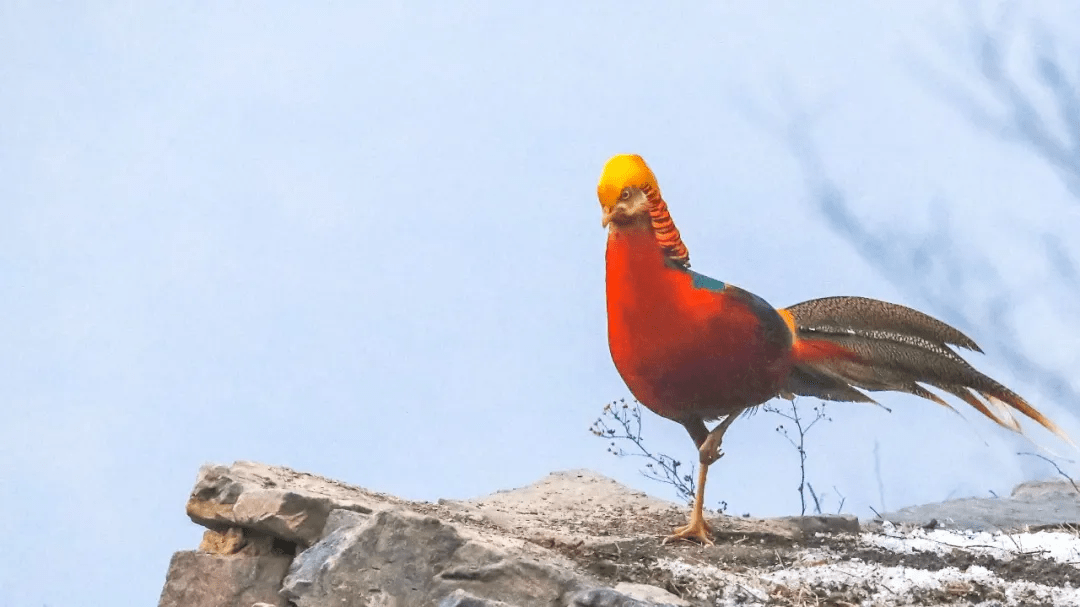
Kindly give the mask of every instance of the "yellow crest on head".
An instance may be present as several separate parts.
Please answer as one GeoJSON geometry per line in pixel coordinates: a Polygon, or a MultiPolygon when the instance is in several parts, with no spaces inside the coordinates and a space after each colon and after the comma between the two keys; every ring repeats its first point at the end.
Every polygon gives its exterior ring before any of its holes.
{"type": "Polygon", "coordinates": [[[607,208],[613,207],[618,200],[623,189],[628,186],[639,187],[648,185],[659,194],[659,188],[654,175],[640,155],[618,155],[611,158],[604,167],[598,186],[598,197],[602,207],[607,208]]]}

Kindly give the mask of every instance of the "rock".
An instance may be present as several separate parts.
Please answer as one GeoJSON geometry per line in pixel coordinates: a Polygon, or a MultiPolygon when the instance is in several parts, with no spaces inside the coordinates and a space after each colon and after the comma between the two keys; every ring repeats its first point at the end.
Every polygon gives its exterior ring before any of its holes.
{"type": "Polygon", "coordinates": [[[237,527],[232,527],[222,531],[213,529],[208,529],[204,532],[202,540],[199,546],[199,551],[216,554],[228,555],[235,554],[241,550],[244,544],[244,529],[237,527]]]}
{"type": "Polygon", "coordinates": [[[438,603],[438,607],[515,607],[505,602],[477,597],[463,590],[459,589],[447,596],[438,603]]]}
{"type": "Polygon", "coordinates": [[[725,516],[710,519],[714,526],[714,537],[719,541],[737,541],[748,538],[770,541],[797,542],[811,538],[820,533],[828,535],[843,534],[856,534],[860,531],[857,516],[827,515],[825,516],[796,516],[767,519],[725,516]]]}
{"type": "Polygon", "coordinates": [[[571,597],[567,607],[654,607],[656,604],[638,600],[627,595],[610,588],[597,588],[576,593],[571,597]]]}
{"type": "Polygon", "coordinates": [[[865,525],[850,516],[811,516],[762,519],[708,515],[716,531],[712,547],[689,542],[661,543],[673,527],[686,522],[688,507],[652,498],[588,470],[553,473],[533,485],[467,501],[412,502],[283,468],[240,462],[230,466],[204,466],[187,507],[192,519],[208,527],[198,553],[180,552],[173,558],[161,600],[161,606],[260,607],[348,607],[352,605],[435,605],[449,607],[633,607],[829,603],[895,605],[954,603],[1019,605],[1034,604],[1080,604],[1074,565],[1080,546],[1075,534],[1054,529],[1014,535],[958,533],[922,523],[936,519],[946,526],[976,522],[1004,527],[1080,520],[1077,490],[1067,483],[1028,483],[1017,487],[1011,498],[964,500],[906,509],[917,526],[865,525]]]}
{"type": "Polygon", "coordinates": [[[895,512],[883,514],[882,519],[895,523],[908,523],[923,524],[935,518],[941,527],[956,529],[993,530],[1080,523],[1080,497],[1069,482],[1028,482],[1018,485],[1013,491],[1011,497],[967,498],[903,508],[895,512]]]}
{"type": "Polygon", "coordinates": [[[238,554],[249,556],[257,556],[277,553],[292,556],[295,551],[289,543],[284,546],[279,546],[279,542],[273,537],[237,527],[233,527],[222,531],[208,528],[204,533],[199,548],[200,552],[225,555],[238,554]]]}
{"type": "Polygon", "coordinates": [[[622,593],[632,598],[640,601],[663,605],[672,605],[678,607],[690,607],[691,603],[661,588],[655,586],[644,584],[621,582],[614,587],[615,591],[622,593]]]}
{"type": "Polygon", "coordinates": [[[813,516],[801,516],[785,517],[778,519],[791,524],[800,531],[800,539],[806,539],[811,538],[820,533],[829,535],[844,534],[858,534],[860,530],[858,518],[853,515],[817,515],[813,516]]]}
{"type": "Polygon", "coordinates": [[[652,527],[652,521],[679,513],[688,513],[687,507],[649,496],[589,470],[557,471],[526,487],[502,491],[486,496],[465,501],[439,500],[441,506],[461,513],[467,517],[530,537],[541,536],[565,543],[578,542],[583,535],[602,535],[608,539],[637,536],[652,527]],[[609,521],[621,522],[614,533],[610,528],[609,521]]]}
{"type": "Polygon", "coordinates": [[[241,556],[226,556],[187,551],[175,553],[169,567],[166,583],[159,602],[159,607],[248,607],[256,603],[263,603],[273,607],[285,607],[286,601],[279,593],[283,579],[289,566],[291,557],[283,555],[241,556]]]}
{"type": "Polygon", "coordinates": [[[330,510],[344,509],[366,514],[390,503],[401,503],[395,498],[367,491],[315,475],[300,473],[289,469],[250,462],[237,462],[230,466],[209,465],[201,467],[196,484],[187,504],[187,513],[194,522],[218,530],[239,527],[307,547],[318,540],[330,510]]]}
{"type": "Polygon", "coordinates": [[[598,588],[580,591],[571,596],[567,607],[682,607],[691,606],[689,602],[675,596],[660,588],[644,584],[624,583],[619,584],[614,588],[598,588]]]}
{"type": "MultiPolygon", "coordinates": [[[[553,539],[558,543],[575,543],[586,537],[588,543],[599,541],[604,543],[648,533],[659,535],[668,533],[673,525],[661,521],[674,520],[684,522],[689,514],[689,507],[658,499],[620,484],[613,480],[588,470],[572,470],[553,473],[531,485],[465,501],[440,500],[440,505],[467,516],[528,537],[553,539]]],[[[761,538],[769,540],[798,541],[818,533],[859,533],[858,519],[853,516],[811,516],[762,519],[714,515],[709,517],[720,539],[761,538]]]]}
{"type": "Polygon", "coordinates": [[[1016,485],[1011,494],[1012,498],[1024,501],[1071,500],[1075,502],[1080,501],[1080,494],[1073,483],[1066,481],[1029,481],[1016,485]]]}
{"type": "Polygon", "coordinates": [[[460,604],[491,604],[474,602],[483,599],[498,600],[522,607],[553,605],[562,596],[589,583],[583,576],[554,565],[537,562],[509,554],[501,549],[435,518],[403,510],[384,510],[348,525],[347,516],[331,518],[339,524],[329,535],[296,557],[283,583],[283,594],[299,607],[393,604],[409,605],[436,604],[455,595],[460,604]],[[458,589],[469,593],[453,595],[458,589]]]}
{"type": "Polygon", "coordinates": [[[368,516],[352,511],[340,509],[336,509],[331,511],[327,518],[322,534],[323,538],[327,537],[340,528],[345,527],[355,527],[363,524],[368,521],[368,516]]]}

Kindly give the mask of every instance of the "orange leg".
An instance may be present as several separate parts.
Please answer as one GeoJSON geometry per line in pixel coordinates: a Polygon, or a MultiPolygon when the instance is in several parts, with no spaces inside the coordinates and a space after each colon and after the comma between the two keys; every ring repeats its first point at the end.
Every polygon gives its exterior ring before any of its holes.
{"type": "Polygon", "coordinates": [[[729,415],[715,429],[710,432],[699,448],[700,465],[694,502],[689,521],[687,525],[675,529],[673,534],[665,539],[663,543],[681,539],[686,540],[696,540],[705,545],[712,545],[712,528],[706,521],[703,513],[704,493],[708,469],[711,464],[722,457],[723,453],[720,448],[724,434],[737,415],[729,415]]]}
{"type": "Polygon", "coordinates": [[[714,543],[711,538],[712,532],[711,526],[705,521],[703,513],[704,493],[705,482],[708,469],[707,465],[702,464],[699,469],[695,499],[688,524],[675,529],[672,535],[667,537],[663,542],[664,544],[676,540],[696,540],[704,545],[710,545],[714,543]]]}

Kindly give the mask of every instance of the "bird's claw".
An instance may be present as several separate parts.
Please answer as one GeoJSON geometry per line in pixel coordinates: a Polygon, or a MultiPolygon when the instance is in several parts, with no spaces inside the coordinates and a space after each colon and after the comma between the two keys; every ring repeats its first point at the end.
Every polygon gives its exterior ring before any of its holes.
{"type": "Polygon", "coordinates": [[[713,532],[712,528],[705,520],[703,516],[695,516],[692,512],[691,519],[687,525],[675,529],[672,535],[664,539],[662,543],[666,545],[670,542],[678,540],[696,541],[705,546],[715,545],[711,537],[713,532]]]}
{"type": "Polygon", "coordinates": [[[699,461],[702,466],[709,466],[716,461],[723,457],[724,453],[720,447],[721,438],[711,433],[702,444],[699,450],[699,461]]]}

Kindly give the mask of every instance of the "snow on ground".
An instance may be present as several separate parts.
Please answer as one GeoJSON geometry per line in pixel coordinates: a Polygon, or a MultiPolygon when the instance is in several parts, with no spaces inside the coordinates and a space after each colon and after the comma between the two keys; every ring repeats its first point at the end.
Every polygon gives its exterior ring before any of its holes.
{"type": "Polygon", "coordinates": [[[880,531],[862,532],[859,537],[858,551],[843,551],[832,547],[806,550],[798,559],[768,570],[747,570],[736,574],[727,568],[677,559],[660,559],[658,565],[689,586],[700,590],[699,598],[719,595],[716,605],[815,604],[827,597],[835,604],[878,606],[942,604],[992,606],[1022,606],[1035,604],[1061,606],[1080,606],[1080,589],[1064,584],[1047,585],[1001,573],[1000,562],[997,572],[980,564],[969,563],[963,567],[927,565],[924,558],[927,554],[954,555],[958,552],[1009,562],[1018,557],[1045,559],[1048,567],[1065,565],[1077,567],[1077,580],[1080,575],[1080,534],[1060,531],[1020,532],[1015,533],[913,528],[903,528],[885,522],[880,531]],[[913,557],[897,563],[895,558],[856,558],[854,554],[868,555],[863,548],[913,557]]]}
{"type": "Polygon", "coordinates": [[[1057,531],[1019,532],[1014,533],[940,529],[929,531],[919,528],[904,530],[886,521],[882,533],[861,533],[862,542],[899,553],[928,552],[945,553],[958,548],[977,554],[986,554],[1001,559],[1008,559],[1019,554],[1031,554],[1069,564],[1080,564],[1080,534],[1057,531]]]}
{"type": "Polygon", "coordinates": [[[870,589],[871,595],[863,604],[874,605],[883,601],[887,604],[905,604],[929,593],[938,592],[959,597],[966,595],[978,584],[997,589],[999,593],[994,598],[1003,605],[1025,605],[1035,602],[1066,606],[1080,605],[1080,590],[1073,588],[1056,588],[1024,581],[1005,581],[984,567],[972,566],[963,571],[953,567],[932,571],[900,566],[883,566],[850,560],[826,564],[782,570],[762,575],[761,579],[786,586],[805,587],[837,591],[853,586],[864,586],[870,589]]]}

